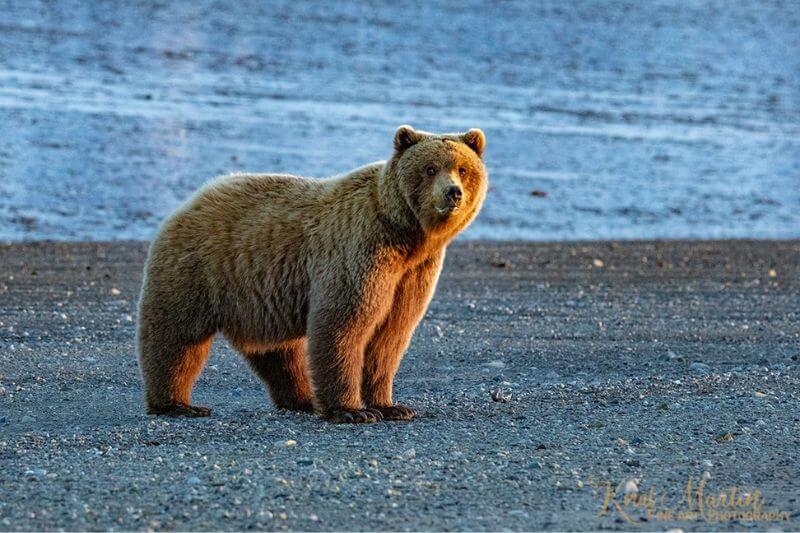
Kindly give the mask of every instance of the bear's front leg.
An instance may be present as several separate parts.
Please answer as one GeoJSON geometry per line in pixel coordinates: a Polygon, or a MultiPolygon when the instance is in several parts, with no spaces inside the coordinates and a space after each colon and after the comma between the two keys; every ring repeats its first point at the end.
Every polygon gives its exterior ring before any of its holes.
{"type": "Polygon", "coordinates": [[[379,411],[385,420],[411,420],[417,415],[412,408],[401,404],[395,404],[393,400],[393,381],[403,355],[408,347],[414,331],[425,312],[434,292],[443,261],[444,251],[424,262],[406,274],[397,286],[388,316],[380,325],[369,342],[365,351],[365,359],[362,386],[362,397],[367,406],[379,411]]]}
{"type": "Polygon", "coordinates": [[[378,321],[385,317],[390,301],[386,296],[387,287],[375,287],[354,289],[352,285],[342,283],[333,285],[338,289],[325,290],[317,287],[310,305],[307,330],[309,364],[314,394],[315,408],[321,417],[337,423],[353,423],[376,422],[384,418],[379,410],[364,406],[361,393],[362,377],[366,344],[378,321]]]}

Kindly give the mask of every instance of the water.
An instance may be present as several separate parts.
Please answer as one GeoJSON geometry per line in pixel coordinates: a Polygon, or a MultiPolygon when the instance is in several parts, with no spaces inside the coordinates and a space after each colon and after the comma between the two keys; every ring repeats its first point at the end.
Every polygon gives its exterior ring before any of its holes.
{"type": "Polygon", "coordinates": [[[335,175],[390,154],[392,133],[402,122],[437,132],[482,127],[488,138],[486,161],[493,181],[484,211],[463,238],[534,239],[800,237],[800,2],[713,1],[632,2],[422,2],[400,6],[386,2],[178,2],[0,2],[0,239],[148,239],[162,218],[209,177],[233,171],[274,171],[316,176],[335,175]]]}

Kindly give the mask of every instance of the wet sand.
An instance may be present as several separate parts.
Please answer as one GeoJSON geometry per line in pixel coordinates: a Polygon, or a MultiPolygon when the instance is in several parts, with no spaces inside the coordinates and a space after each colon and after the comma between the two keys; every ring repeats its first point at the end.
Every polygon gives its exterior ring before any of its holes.
{"type": "Polygon", "coordinates": [[[195,400],[214,409],[212,418],[188,420],[146,417],[134,352],[134,313],[146,243],[15,243],[0,247],[0,529],[215,529],[406,530],[655,529],[797,529],[800,525],[800,485],[796,476],[800,426],[800,241],[672,242],[524,243],[460,242],[451,248],[437,294],[405,358],[396,383],[396,398],[417,407],[421,418],[411,423],[383,423],[366,426],[332,426],[309,416],[275,411],[258,381],[223,340],[219,340],[195,391],[195,400]],[[617,510],[600,517],[604,483],[634,483],[641,493],[653,488],[662,506],[689,507],[682,499],[688,479],[698,482],[707,476],[706,492],[761,490],[766,509],[787,512],[788,522],[724,522],[642,519],[644,512],[628,509],[631,524],[617,510]]]}
{"type": "Polygon", "coordinates": [[[106,3],[80,0],[7,2],[0,11],[0,123],[6,125],[0,138],[0,240],[80,240],[151,239],[160,221],[201,184],[219,174],[236,171],[283,172],[323,178],[390,156],[392,135],[400,123],[438,132],[483,128],[488,138],[486,161],[493,181],[485,208],[466,234],[470,239],[541,240],[632,238],[800,238],[800,94],[796,82],[800,67],[800,4],[796,1],[658,1],[484,2],[480,0],[391,2],[243,1],[221,5],[215,1],[106,3]]]}

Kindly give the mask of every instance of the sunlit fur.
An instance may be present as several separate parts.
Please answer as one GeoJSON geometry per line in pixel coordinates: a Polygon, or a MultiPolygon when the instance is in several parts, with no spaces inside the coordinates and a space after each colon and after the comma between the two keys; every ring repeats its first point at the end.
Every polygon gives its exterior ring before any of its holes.
{"type": "Polygon", "coordinates": [[[388,161],[373,163],[336,178],[316,180],[287,175],[237,174],[212,180],[164,222],[150,249],[139,307],[138,350],[149,413],[206,416],[209,410],[189,404],[192,387],[206,360],[214,335],[221,331],[268,386],[275,405],[284,409],[316,410],[321,416],[339,421],[370,421],[379,418],[411,418],[413,410],[393,406],[392,384],[399,362],[434,292],[447,244],[476,217],[486,194],[487,174],[481,158],[486,141],[479,129],[462,134],[434,135],[403,126],[395,134],[393,155],[388,161]],[[444,197],[447,186],[458,185],[464,192],[458,207],[444,197]],[[435,168],[435,175],[429,177],[427,167],[435,168]]]}

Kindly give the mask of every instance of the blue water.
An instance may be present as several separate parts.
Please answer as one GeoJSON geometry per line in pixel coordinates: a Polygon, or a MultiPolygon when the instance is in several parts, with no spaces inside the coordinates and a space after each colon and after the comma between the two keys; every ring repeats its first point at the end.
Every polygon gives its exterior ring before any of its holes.
{"type": "Polygon", "coordinates": [[[274,171],[316,176],[333,175],[390,155],[392,134],[399,123],[440,132],[482,127],[489,138],[486,159],[493,182],[483,212],[463,237],[538,240],[623,238],[800,237],[800,2],[665,1],[631,2],[422,2],[415,3],[247,2],[0,2],[0,240],[150,238],[163,217],[209,177],[233,171],[274,171]]]}

